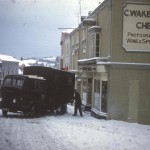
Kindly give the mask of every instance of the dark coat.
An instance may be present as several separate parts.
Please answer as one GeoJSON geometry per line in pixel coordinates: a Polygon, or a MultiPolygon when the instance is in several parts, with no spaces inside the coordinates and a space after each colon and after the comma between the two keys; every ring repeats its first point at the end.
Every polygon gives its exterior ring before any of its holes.
{"type": "Polygon", "coordinates": [[[80,106],[82,104],[80,94],[76,91],[75,90],[75,95],[74,100],[75,98],[75,104],[76,106],[80,106]]]}

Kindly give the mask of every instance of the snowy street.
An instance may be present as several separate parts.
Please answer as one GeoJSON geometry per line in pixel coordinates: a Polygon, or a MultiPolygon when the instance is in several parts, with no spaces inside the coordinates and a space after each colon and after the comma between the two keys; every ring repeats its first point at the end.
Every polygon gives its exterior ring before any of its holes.
{"type": "Polygon", "coordinates": [[[64,115],[60,116],[52,115],[48,115],[36,118],[29,118],[24,116],[20,114],[9,113],[7,118],[4,118],[0,109],[0,150],[150,150],[150,125],[144,125],[133,123],[129,123],[121,121],[109,120],[110,121],[96,119],[90,116],[90,113],[83,113],[84,117],[76,116],[72,116],[73,112],[73,106],[68,105],[68,113],[64,115]]]}

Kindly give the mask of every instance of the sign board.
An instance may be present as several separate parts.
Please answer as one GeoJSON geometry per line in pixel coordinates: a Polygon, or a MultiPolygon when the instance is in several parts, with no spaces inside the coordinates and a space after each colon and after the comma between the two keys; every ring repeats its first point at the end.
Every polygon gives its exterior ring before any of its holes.
{"type": "Polygon", "coordinates": [[[150,3],[133,3],[127,2],[123,7],[123,42],[122,44],[126,51],[145,52],[150,52],[150,3]]]}

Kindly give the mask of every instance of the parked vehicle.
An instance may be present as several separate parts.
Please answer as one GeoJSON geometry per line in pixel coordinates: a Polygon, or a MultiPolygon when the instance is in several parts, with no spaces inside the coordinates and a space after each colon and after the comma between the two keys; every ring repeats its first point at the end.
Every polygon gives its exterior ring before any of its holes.
{"type": "Polygon", "coordinates": [[[25,67],[24,70],[24,75],[7,75],[4,79],[4,81],[1,88],[2,95],[2,99],[0,103],[0,107],[2,111],[3,116],[7,116],[8,111],[9,112],[22,112],[25,114],[29,114],[32,116],[34,116],[44,110],[45,111],[49,110],[50,111],[54,111],[60,109],[61,114],[66,112],[66,104],[70,102],[73,97],[74,91],[75,75],[72,73],[46,67],[33,66],[31,67],[25,67]]]}

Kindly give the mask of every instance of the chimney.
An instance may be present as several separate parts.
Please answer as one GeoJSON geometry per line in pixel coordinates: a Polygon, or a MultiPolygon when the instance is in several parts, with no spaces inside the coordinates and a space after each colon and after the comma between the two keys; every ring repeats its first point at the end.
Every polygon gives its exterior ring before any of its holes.
{"type": "Polygon", "coordinates": [[[86,17],[88,16],[81,16],[81,23],[86,17]]]}
{"type": "Polygon", "coordinates": [[[88,14],[89,15],[93,12],[91,11],[89,11],[88,14]]]}

